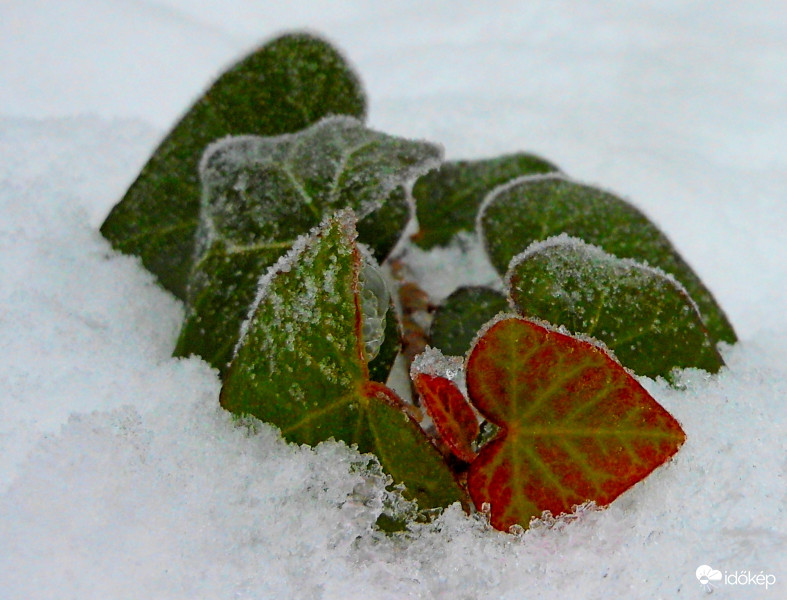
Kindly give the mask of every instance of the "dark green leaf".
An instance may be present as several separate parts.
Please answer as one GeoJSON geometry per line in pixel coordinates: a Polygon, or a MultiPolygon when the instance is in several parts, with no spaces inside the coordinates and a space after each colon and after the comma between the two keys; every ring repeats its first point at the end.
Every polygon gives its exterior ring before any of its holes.
{"type": "Polygon", "coordinates": [[[508,310],[508,304],[505,295],[490,288],[478,286],[468,286],[459,288],[443,301],[435,313],[430,330],[430,345],[440,349],[445,355],[464,356],[469,349],[473,340],[482,326],[500,312],[508,310]]]}
{"type": "Polygon", "coordinates": [[[674,368],[697,367],[716,373],[724,364],[710,337],[694,304],[683,287],[663,272],[628,259],[619,259],[579,240],[561,236],[538,244],[513,259],[507,278],[509,294],[518,311],[525,316],[538,317],[556,325],[563,325],[574,333],[582,333],[603,341],[616,355],[622,364],[641,375],[669,377],[674,368]]]}
{"type": "Polygon", "coordinates": [[[400,186],[393,190],[378,209],[359,221],[358,225],[359,239],[370,247],[376,259],[381,262],[385,260],[400,238],[403,231],[411,218],[411,207],[404,188],[400,186]]]}
{"type": "MultiPolygon", "coordinates": [[[[363,217],[362,223],[373,223],[372,231],[381,232],[384,224],[375,222],[391,198],[398,202],[402,185],[439,160],[439,149],[430,144],[396,138],[366,129],[351,117],[331,117],[299,133],[269,138],[246,136],[225,139],[209,148],[201,166],[204,189],[197,257],[188,296],[189,312],[176,349],[178,355],[198,354],[223,371],[231,358],[241,322],[246,318],[258,279],[269,265],[288,249],[296,238],[321,222],[324,217],[341,208],[350,207],[363,217]]],[[[389,241],[399,236],[401,223],[388,223],[389,241]]]]}
{"type": "Polygon", "coordinates": [[[332,438],[357,445],[359,450],[376,454],[385,470],[398,482],[403,482],[410,497],[417,499],[422,508],[446,506],[461,498],[461,493],[450,472],[435,448],[414,420],[408,414],[402,401],[383,384],[369,380],[367,345],[362,335],[364,316],[361,311],[360,282],[362,259],[355,242],[354,220],[347,211],[332,219],[268,273],[221,392],[221,405],[237,414],[249,414],[279,427],[287,440],[313,445],[332,438]]]}
{"type": "Polygon", "coordinates": [[[358,79],[339,53],[326,42],[310,35],[300,33],[281,36],[256,51],[226,71],[189,110],[162,142],[119,204],[115,206],[102,226],[101,232],[119,251],[140,256],[144,265],[158,277],[162,285],[183,300],[186,296],[187,281],[191,269],[200,203],[198,164],[207,144],[224,136],[242,134],[274,135],[297,131],[330,114],[345,114],[363,118],[366,110],[366,100],[358,79]]]}
{"type": "Polygon", "coordinates": [[[445,162],[440,168],[425,175],[418,180],[413,189],[413,195],[416,201],[416,212],[420,229],[413,239],[421,248],[430,249],[437,245],[447,245],[457,232],[463,231],[474,232],[477,213],[485,196],[496,187],[520,176],[558,171],[557,167],[535,155],[523,153],[518,153],[485,160],[445,162]]]}
{"type": "Polygon", "coordinates": [[[531,243],[564,233],[600,247],[606,252],[621,258],[630,258],[661,269],[676,278],[687,290],[696,303],[714,342],[723,341],[733,343],[737,340],[733,328],[709,291],[664,235],[646,216],[633,206],[611,194],[595,188],[570,181],[560,176],[550,175],[542,177],[525,178],[501,189],[487,199],[480,215],[480,231],[492,263],[501,275],[505,274],[512,258],[527,248],[531,243]]]}

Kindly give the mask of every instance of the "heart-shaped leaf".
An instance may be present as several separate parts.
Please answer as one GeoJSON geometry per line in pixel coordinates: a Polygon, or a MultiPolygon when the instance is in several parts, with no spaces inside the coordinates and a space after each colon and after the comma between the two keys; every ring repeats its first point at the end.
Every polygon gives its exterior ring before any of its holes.
{"type": "Polygon", "coordinates": [[[413,195],[416,200],[416,212],[419,224],[419,231],[412,239],[423,249],[430,249],[437,245],[447,245],[458,231],[474,231],[478,210],[485,196],[496,187],[520,176],[559,171],[554,165],[535,155],[524,153],[517,153],[486,160],[445,162],[440,168],[425,175],[418,180],[413,189],[413,195]]]}
{"type": "Polygon", "coordinates": [[[286,34],[265,45],[226,71],[189,110],[162,142],[118,205],[114,207],[101,228],[102,233],[119,251],[140,256],[146,268],[157,275],[162,285],[181,299],[186,299],[187,280],[191,270],[200,206],[198,164],[207,144],[225,136],[242,134],[275,135],[300,130],[329,114],[344,114],[364,118],[366,99],[358,79],[339,53],[326,42],[309,34],[286,34]]]}
{"type": "Polygon", "coordinates": [[[716,373],[724,364],[711,339],[696,307],[682,286],[663,272],[628,259],[619,259],[579,240],[564,235],[536,244],[513,259],[506,279],[511,300],[517,311],[526,316],[538,317],[556,325],[562,325],[575,333],[583,333],[601,340],[613,351],[622,364],[641,375],[670,377],[673,368],[696,367],[716,373]]]}
{"type": "Polygon", "coordinates": [[[473,446],[480,433],[480,427],[475,413],[463,394],[450,377],[461,371],[461,359],[454,357],[445,357],[439,350],[429,348],[415,358],[411,367],[411,375],[415,388],[441,439],[455,456],[464,462],[470,462],[477,456],[473,446]]]}
{"type": "Polygon", "coordinates": [[[490,288],[479,286],[467,286],[459,288],[444,300],[435,312],[430,331],[430,344],[448,355],[465,356],[480,328],[500,312],[508,310],[508,304],[505,295],[490,288]]]}
{"type": "MultiPolygon", "coordinates": [[[[406,201],[399,190],[405,183],[439,162],[440,149],[430,144],[393,137],[367,129],[351,117],[330,117],[299,133],[269,138],[246,136],[226,139],[208,148],[201,169],[204,189],[197,257],[189,289],[189,312],[175,351],[176,355],[198,354],[223,372],[231,359],[241,323],[246,317],[255,293],[257,281],[267,267],[289,248],[296,238],[321,222],[324,217],[341,208],[350,207],[362,217],[361,223],[373,223],[375,232],[384,227],[378,221],[388,202],[406,201]]],[[[400,233],[400,222],[387,224],[397,232],[390,240],[400,233]]]]}
{"type": "Polygon", "coordinates": [[[734,343],[737,339],[733,328],[709,291],[660,230],[640,211],[628,203],[602,190],[570,181],[559,175],[546,175],[541,177],[523,178],[497,190],[486,199],[479,215],[479,231],[493,264],[501,275],[505,274],[512,258],[527,248],[531,243],[564,233],[600,247],[605,251],[620,258],[630,258],[661,269],[676,278],[687,290],[696,303],[714,342],[722,341],[734,343]]]}
{"type": "Polygon", "coordinates": [[[290,253],[270,269],[260,285],[260,290],[221,393],[221,404],[236,414],[249,414],[279,427],[285,438],[293,442],[314,445],[331,438],[357,445],[360,452],[373,452],[396,483],[404,482],[407,495],[417,500],[422,508],[446,506],[461,498],[461,492],[440,455],[395,393],[382,384],[369,380],[367,340],[363,339],[360,280],[363,263],[356,241],[353,213],[346,211],[330,219],[310,237],[301,239],[290,253]]]}
{"type": "Polygon", "coordinates": [[[501,429],[495,439],[481,449],[468,472],[468,489],[476,507],[490,506],[492,526],[505,531],[515,523],[527,527],[531,519],[548,510],[555,515],[572,511],[572,507],[590,500],[605,506],[674,455],[686,437],[677,421],[662,408],[624,368],[599,347],[523,318],[507,318],[493,323],[475,345],[467,360],[466,375],[469,398],[483,416],[501,429]]]}

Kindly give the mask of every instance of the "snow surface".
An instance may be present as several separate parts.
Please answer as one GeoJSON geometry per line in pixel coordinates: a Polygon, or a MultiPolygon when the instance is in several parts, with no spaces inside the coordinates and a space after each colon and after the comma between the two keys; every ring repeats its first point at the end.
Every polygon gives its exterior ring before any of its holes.
{"type": "Polygon", "coordinates": [[[787,216],[787,12],[779,2],[642,1],[468,2],[220,2],[212,0],[8,0],[0,5],[0,455],[0,599],[87,598],[700,598],[706,593],[694,575],[701,564],[726,572],[762,571],[777,577],[773,587],[716,583],[715,598],[787,597],[786,443],[787,389],[787,243],[783,232],[787,216]],[[455,508],[405,539],[384,538],[371,531],[382,500],[382,481],[353,450],[331,442],[314,449],[289,446],[267,425],[252,434],[235,426],[217,405],[218,379],[202,360],[169,358],[184,310],[132,258],[113,253],[96,229],[174,120],[223,67],[266,38],[297,26],[323,32],[343,49],[358,69],[370,96],[370,127],[393,134],[444,143],[448,158],[480,158],[518,150],[539,152],[573,176],[630,198],[659,224],[716,295],[742,339],[723,353],[728,366],[717,377],[686,370],[680,391],[646,379],[642,383],[682,424],[689,438],[674,460],[603,511],[581,510],[574,518],[516,536],[501,534],[455,508]]]}

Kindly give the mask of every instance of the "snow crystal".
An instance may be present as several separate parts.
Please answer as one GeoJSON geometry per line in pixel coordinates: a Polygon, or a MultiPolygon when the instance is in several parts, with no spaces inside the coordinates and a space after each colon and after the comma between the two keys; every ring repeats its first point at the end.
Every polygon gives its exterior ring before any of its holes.
{"type": "Polygon", "coordinates": [[[463,373],[463,357],[446,356],[438,349],[427,346],[424,351],[416,356],[413,360],[410,371],[413,378],[420,373],[442,377],[450,380],[454,380],[460,377],[463,373]]]}

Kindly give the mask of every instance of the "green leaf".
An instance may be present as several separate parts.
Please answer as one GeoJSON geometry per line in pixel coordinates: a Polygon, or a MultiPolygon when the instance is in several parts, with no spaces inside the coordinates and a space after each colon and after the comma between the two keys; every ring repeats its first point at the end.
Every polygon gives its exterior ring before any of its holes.
{"type": "Polygon", "coordinates": [[[416,201],[416,212],[420,229],[413,239],[416,244],[425,249],[449,244],[453,237],[460,231],[474,232],[477,213],[485,196],[496,187],[520,176],[558,171],[557,167],[533,154],[517,153],[490,159],[471,161],[456,161],[443,163],[439,169],[426,174],[417,181],[413,189],[413,195],[416,201]]]}
{"type": "MultiPolygon", "coordinates": [[[[383,227],[377,221],[391,198],[398,202],[402,185],[439,161],[440,149],[430,144],[396,138],[367,129],[351,117],[330,117],[299,133],[269,138],[246,136],[226,139],[211,146],[206,153],[201,169],[204,191],[196,261],[189,289],[189,312],[176,348],[176,355],[198,354],[223,372],[231,358],[241,324],[255,295],[256,283],[267,267],[289,248],[296,238],[321,222],[323,217],[348,206],[362,217],[360,224],[376,224],[371,230],[378,231],[383,227]]],[[[393,221],[387,227],[395,231],[398,238],[400,224],[393,221]]],[[[377,245],[379,253],[388,252],[377,245]]]]}
{"type": "Polygon", "coordinates": [[[624,368],[599,347],[523,318],[509,318],[493,323],[470,352],[466,368],[469,398],[483,416],[501,429],[493,441],[481,449],[468,472],[468,487],[472,500],[479,509],[489,504],[492,526],[504,530],[515,524],[527,527],[531,519],[549,510],[553,515],[570,512],[574,506],[590,500],[605,506],[675,454],[686,437],[677,421],[662,408],[624,368]]]}
{"type": "Polygon", "coordinates": [[[404,187],[399,186],[393,189],[381,206],[359,222],[358,227],[359,239],[368,246],[377,260],[382,263],[388,256],[401,237],[404,230],[411,218],[412,207],[404,187]]]}
{"type": "Polygon", "coordinates": [[[430,344],[448,355],[464,357],[481,327],[498,313],[509,310],[505,295],[490,288],[479,286],[466,286],[459,288],[444,300],[435,312],[430,331],[430,344]]]}
{"type": "Polygon", "coordinates": [[[395,307],[392,300],[385,315],[382,344],[376,357],[369,361],[368,366],[371,380],[385,384],[389,376],[395,360],[401,349],[401,343],[402,333],[401,333],[395,307]]]}
{"type": "Polygon", "coordinates": [[[613,195],[598,189],[570,181],[559,175],[548,175],[539,177],[524,178],[500,189],[488,197],[479,215],[479,231],[493,264],[501,275],[505,274],[512,258],[527,248],[531,243],[564,233],[600,247],[606,252],[621,258],[630,258],[661,269],[676,278],[687,290],[696,303],[714,342],[722,341],[734,343],[737,339],[733,328],[709,291],[660,230],[638,209],[613,195]]]}
{"type": "Polygon", "coordinates": [[[619,259],[579,240],[562,235],[537,244],[513,259],[507,277],[509,295],[517,310],[525,316],[538,317],[556,325],[563,325],[573,332],[592,336],[604,342],[616,355],[623,365],[642,375],[670,378],[673,368],[697,367],[716,373],[724,364],[711,339],[696,307],[683,286],[661,271],[627,259],[619,259]]]}
{"type": "Polygon", "coordinates": [[[191,268],[200,207],[198,164],[207,144],[225,136],[243,134],[276,135],[300,130],[330,114],[344,114],[364,118],[366,110],[366,100],[358,78],[338,52],[326,42],[309,34],[297,33],[282,36],[268,43],[227,70],[188,111],[162,142],[118,205],[114,207],[101,228],[102,233],[119,251],[140,256],[146,268],[157,275],[162,285],[181,299],[186,299],[187,281],[191,268]]]}
{"type": "Polygon", "coordinates": [[[380,383],[369,381],[367,346],[362,334],[363,320],[360,281],[362,261],[355,239],[354,219],[348,210],[329,220],[312,236],[300,242],[292,252],[271,269],[261,283],[261,289],[221,392],[221,405],[237,414],[249,414],[279,427],[288,441],[313,445],[332,438],[356,445],[361,452],[373,452],[395,482],[404,482],[407,495],[417,500],[422,508],[446,506],[461,498],[461,492],[440,455],[395,393],[380,383]]]}

